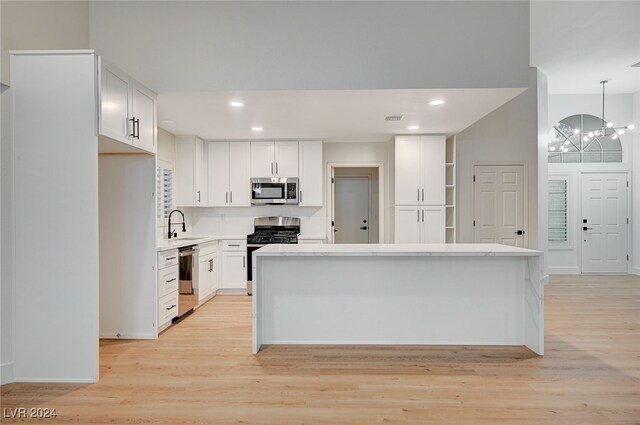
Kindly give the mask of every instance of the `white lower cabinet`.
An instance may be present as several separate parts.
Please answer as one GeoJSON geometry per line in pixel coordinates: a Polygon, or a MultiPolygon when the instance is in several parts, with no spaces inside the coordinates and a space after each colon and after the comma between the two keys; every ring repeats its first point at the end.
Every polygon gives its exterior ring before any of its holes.
{"type": "Polygon", "coordinates": [[[215,252],[204,255],[200,255],[199,260],[199,267],[198,300],[200,304],[204,301],[218,289],[218,279],[216,261],[217,253],[215,252]]]}
{"type": "Polygon", "coordinates": [[[162,330],[170,325],[173,318],[177,316],[178,312],[178,297],[179,279],[178,250],[176,249],[159,252],[157,261],[158,267],[158,330],[162,330]]]}
{"type": "Polygon", "coordinates": [[[224,240],[222,246],[222,288],[227,289],[246,289],[247,285],[247,249],[245,240],[224,240]]]}
{"type": "Polygon", "coordinates": [[[445,243],[445,206],[397,206],[395,209],[395,243],[445,243]]]}

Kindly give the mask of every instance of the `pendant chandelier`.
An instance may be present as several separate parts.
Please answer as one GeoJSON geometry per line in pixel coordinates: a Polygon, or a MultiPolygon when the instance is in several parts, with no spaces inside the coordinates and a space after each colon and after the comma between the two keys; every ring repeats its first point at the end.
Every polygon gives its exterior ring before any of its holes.
{"type": "Polygon", "coordinates": [[[600,128],[582,129],[573,129],[574,134],[579,134],[582,130],[583,137],[583,141],[587,142],[595,137],[609,137],[616,140],[619,136],[624,134],[626,130],[632,130],[636,127],[632,124],[624,126],[614,126],[614,123],[605,119],[605,86],[608,82],[608,80],[604,80],[599,83],[602,85],[602,119],[600,128]]]}

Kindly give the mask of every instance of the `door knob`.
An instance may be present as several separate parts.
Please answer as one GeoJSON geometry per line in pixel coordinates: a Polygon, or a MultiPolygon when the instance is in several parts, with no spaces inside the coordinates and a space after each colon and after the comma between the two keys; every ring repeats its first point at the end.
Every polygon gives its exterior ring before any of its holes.
{"type": "Polygon", "coordinates": [[[523,230],[518,230],[514,232],[514,234],[519,235],[524,235],[525,233],[525,231],[523,230]]]}
{"type": "Polygon", "coordinates": [[[364,227],[360,227],[361,230],[367,230],[367,226],[362,226],[364,227]]]}

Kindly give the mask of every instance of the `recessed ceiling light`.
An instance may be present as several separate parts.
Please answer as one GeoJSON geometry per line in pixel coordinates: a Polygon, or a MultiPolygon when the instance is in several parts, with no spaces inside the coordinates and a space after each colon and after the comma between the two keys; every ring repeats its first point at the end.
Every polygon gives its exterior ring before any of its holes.
{"type": "Polygon", "coordinates": [[[446,102],[442,99],[435,99],[431,101],[430,100],[430,105],[435,106],[443,105],[446,102]]]}
{"type": "Polygon", "coordinates": [[[263,131],[263,128],[261,127],[255,126],[257,127],[252,127],[251,130],[255,132],[259,132],[263,131]]]}
{"type": "Polygon", "coordinates": [[[421,128],[417,125],[412,125],[407,128],[410,130],[415,130],[421,128]]]}
{"type": "Polygon", "coordinates": [[[245,105],[242,102],[238,101],[232,101],[228,104],[231,106],[236,107],[241,107],[245,105]]]}

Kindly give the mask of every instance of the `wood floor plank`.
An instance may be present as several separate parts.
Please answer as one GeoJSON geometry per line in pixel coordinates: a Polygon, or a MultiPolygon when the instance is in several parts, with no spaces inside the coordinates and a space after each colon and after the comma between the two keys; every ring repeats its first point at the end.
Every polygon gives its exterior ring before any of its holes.
{"type": "Polygon", "coordinates": [[[58,418],[46,422],[64,424],[159,424],[184,425],[207,424],[474,424],[640,424],[640,278],[632,276],[556,276],[546,288],[545,357],[540,357],[524,347],[410,346],[266,346],[257,357],[251,354],[251,298],[238,296],[217,297],[153,341],[102,341],[100,352],[100,382],[94,385],[62,384],[9,384],[0,388],[2,408],[33,407],[57,408],[58,418]]]}

